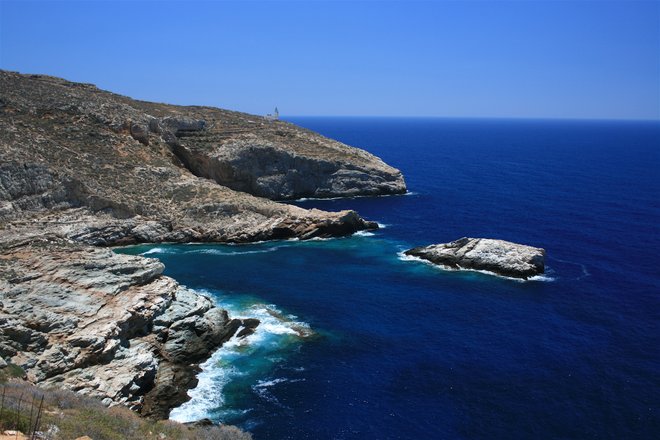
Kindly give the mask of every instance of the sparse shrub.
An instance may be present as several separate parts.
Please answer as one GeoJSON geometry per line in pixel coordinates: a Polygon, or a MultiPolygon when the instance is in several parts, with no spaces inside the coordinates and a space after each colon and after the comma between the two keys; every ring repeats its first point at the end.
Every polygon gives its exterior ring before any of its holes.
{"type": "Polygon", "coordinates": [[[13,364],[9,363],[5,368],[0,369],[0,383],[6,383],[9,379],[14,378],[22,378],[25,376],[25,372],[20,366],[13,364]]]}
{"type": "Polygon", "coordinates": [[[17,430],[23,432],[27,432],[30,422],[24,408],[20,413],[16,410],[8,409],[4,409],[0,414],[0,428],[2,431],[7,430],[17,430]]]}
{"type": "Polygon", "coordinates": [[[79,395],[69,391],[52,389],[40,389],[26,382],[20,381],[10,381],[0,386],[0,396],[5,395],[0,412],[0,429],[16,429],[23,432],[30,432],[37,423],[37,415],[42,395],[45,398],[39,423],[40,431],[49,431],[49,440],[71,440],[85,435],[95,440],[225,440],[251,440],[251,435],[231,426],[206,426],[202,427],[190,426],[171,421],[157,421],[144,418],[124,407],[118,406],[109,409],[95,399],[79,395]]]}
{"type": "Polygon", "coordinates": [[[217,426],[202,428],[196,428],[195,437],[189,437],[190,439],[209,440],[251,440],[252,436],[248,433],[244,432],[233,426],[226,426],[217,426]]]}
{"type": "Polygon", "coordinates": [[[93,408],[100,409],[105,407],[101,402],[96,399],[82,396],[71,391],[58,389],[48,389],[46,393],[47,404],[62,410],[77,408],[84,406],[88,408],[93,408]]]}

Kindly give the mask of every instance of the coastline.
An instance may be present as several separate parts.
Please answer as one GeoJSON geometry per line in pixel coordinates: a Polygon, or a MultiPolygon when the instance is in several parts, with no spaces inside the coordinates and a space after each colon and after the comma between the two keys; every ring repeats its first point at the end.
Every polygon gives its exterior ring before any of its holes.
{"type": "Polygon", "coordinates": [[[216,348],[249,325],[163,274],[164,265],[148,256],[128,256],[113,252],[111,247],[148,243],[216,243],[237,244],[284,240],[316,240],[349,235],[359,231],[379,228],[353,211],[329,212],[279,203],[269,199],[322,192],[329,195],[377,195],[407,191],[401,173],[373,155],[283,121],[267,121],[261,117],[209,107],[184,107],[135,100],[58,78],[1,71],[0,133],[0,357],[23,367],[30,382],[39,385],[66,388],[101,399],[107,406],[122,404],[151,417],[167,418],[170,408],[188,399],[186,391],[195,385],[198,365],[208,359],[216,348]]]}
{"type": "Polygon", "coordinates": [[[381,195],[368,195],[370,194],[363,195],[328,197],[304,197],[296,199],[288,199],[276,200],[283,203],[294,203],[312,201],[320,201],[343,200],[348,200],[364,198],[375,198],[388,197],[411,196],[418,194],[415,192],[407,191],[404,193],[380,194],[381,195]]]}

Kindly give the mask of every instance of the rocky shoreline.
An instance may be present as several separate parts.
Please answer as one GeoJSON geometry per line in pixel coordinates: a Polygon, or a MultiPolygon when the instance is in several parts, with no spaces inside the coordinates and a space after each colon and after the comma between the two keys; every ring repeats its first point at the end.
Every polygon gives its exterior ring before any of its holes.
{"type": "Polygon", "coordinates": [[[52,77],[0,71],[0,359],[23,367],[30,381],[41,386],[63,388],[100,399],[107,405],[123,404],[149,417],[166,418],[171,408],[187,400],[186,391],[195,385],[198,365],[229,337],[249,334],[258,323],[234,319],[208,299],[163,276],[163,264],[151,258],[115,254],[104,247],[139,243],[184,242],[242,243],[275,239],[341,236],[378,227],[352,211],[332,212],[304,209],[271,201],[294,198],[402,194],[407,190],[400,172],[370,154],[284,122],[208,107],[185,107],[139,101],[97,89],[94,85],[74,83],[52,77]]]}
{"type": "Polygon", "coordinates": [[[214,349],[235,334],[244,322],[229,317],[225,311],[214,306],[212,300],[183,287],[170,278],[162,276],[163,266],[158,260],[117,254],[108,249],[95,249],[58,239],[33,237],[29,242],[3,241],[0,259],[2,302],[0,313],[0,333],[3,337],[0,347],[3,357],[24,368],[29,381],[45,387],[62,387],[97,398],[106,404],[121,403],[146,415],[166,418],[170,408],[185,401],[185,390],[196,383],[194,377],[198,363],[210,355],[214,349]]]}

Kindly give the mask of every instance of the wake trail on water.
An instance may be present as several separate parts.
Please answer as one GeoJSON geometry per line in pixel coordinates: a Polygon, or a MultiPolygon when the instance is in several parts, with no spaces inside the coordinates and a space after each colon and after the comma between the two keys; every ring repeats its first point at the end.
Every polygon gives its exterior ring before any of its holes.
{"type": "Polygon", "coordinates": [[[578,266],[579,266],[582,272],[582,274],[576,277],[575,280],[581,280],[583,279],[591,276],[591,274],[585,264],[579,262],[575,262],[567,260],[560,259],[552,257],[549,257],[549,259],[562,263],[567,264],[578,266]]]}

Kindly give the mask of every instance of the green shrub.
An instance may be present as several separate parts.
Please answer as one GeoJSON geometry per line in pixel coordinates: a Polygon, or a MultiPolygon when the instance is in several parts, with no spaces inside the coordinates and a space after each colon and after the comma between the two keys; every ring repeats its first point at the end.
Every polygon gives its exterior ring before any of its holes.
{"type": "Polygon", "coordinates": [[[3,409],[0,413],[0,432],[6,430],[17,430],[23,432],[27,432],[30,423],[29,416],[29,408],[26,404],[27,414],[24,408],[20,413],[18,411],[11,409],[3,409]]]}
{"type": "Polygon", "coordinates": [[[20,366],[13,364],[9,363],[5,368],[0,369],[0,383],[6,383],[9,379],[14,378],[22,378],[25,376],[25,372],[20,366]]]}

